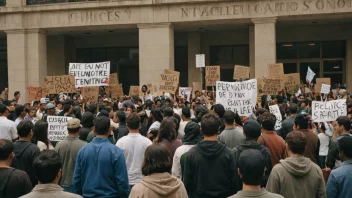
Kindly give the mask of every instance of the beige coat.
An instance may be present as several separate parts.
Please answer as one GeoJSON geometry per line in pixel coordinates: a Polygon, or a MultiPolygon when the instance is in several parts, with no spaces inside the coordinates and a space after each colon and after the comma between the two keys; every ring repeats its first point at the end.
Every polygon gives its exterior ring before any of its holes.
{"type": "Polygon", "coordinates": [[[135,185],[132,189],[129,198],[188,198],[188,196],[186,190],[182,181],[175,177],[170,175],[169,173],[156,173],[145,177],[144,178],[142,182],[135,185]]]}

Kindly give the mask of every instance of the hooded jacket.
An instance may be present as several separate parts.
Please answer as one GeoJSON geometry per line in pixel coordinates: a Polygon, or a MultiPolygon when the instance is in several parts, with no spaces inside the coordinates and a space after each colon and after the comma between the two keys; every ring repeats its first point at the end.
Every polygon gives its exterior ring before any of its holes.
{"type": "Polygon", "coordinates": [[[326,191],[325,184],[323,176],[322,171],[319,166],[314,163],[308,158],[301,156],[295,157],[290,157],[280,161],[273,169],[268,180],[267,189],[270,192],[279,194],[287,198],[326,198],[326,191]]]}
{"type": "Polygon", "coordinates": [[[196,198],[212,197],[221,198],[228,197],[234,194],[235,179],[235,175],[237,171],[235,167],[235,162],[229,148],[225,145],[216,141],[201,141],[194,147],[184,154],[185,160],[183,173],[183,181],[189,197],[196,198]]]}
{"type": "Polygon", "coordinates": [[[135,185],[132,189],[129,198],[187,198],[188,196],[185,188],[183,184],[180,180],[173,176],[172,176],[168,173],[155,173],[145,177],[144,178],[142,182],[135,185]]]}

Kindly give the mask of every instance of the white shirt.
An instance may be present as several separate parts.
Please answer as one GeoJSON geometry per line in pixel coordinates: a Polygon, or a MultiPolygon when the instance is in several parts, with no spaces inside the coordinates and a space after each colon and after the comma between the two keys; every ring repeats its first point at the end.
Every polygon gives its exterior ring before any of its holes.
{"type": "Polygon", "coordinates": [[[129,185],[134,185],[141,182],[143,179],[142,170],[141,170],[144,157],[144,154],[147,147],[153,143],[147,138],[138,133],[129,133],[128,135],[121,138],[117,141],[116,146],[117,146],[123,151],[126,162],[126,165],[128,173],[129,185]]]}
{"type": "Polygon", "coordinates": [[[18,125],[22,120],[23,122],[23,119],[19,117],[17,117],[15,121],[16,126],[18,126],[18,125]]]}
{"type": "Polygon", "coordinates": [[[37,144],[38,148],[39,146],[40,151],[47,150],[54,150],[54,148],[49,142],[49,149],[47,146],[44,142],[40,141],[38,141],[37,144]]]}
{"type": "Polygon", "coordinates": [[[180,179],[182,179],[181,167],[180,160],[182,155],[187,152],[196,145],[183,145],[179,147],[178,147],[175,152],[173,160],[172,171],[172,175],[180,179]]]}
{"type": "Polygon", "coordinates": [[[160,124],[162,124],[158,121],[154,121],[156,122],[153,122],[151,126],[150,126],[148,130],[148,135],[150,131],[154,129],[159,129],[160,128],[160,124]]]}
{"type": "Polygon", "coordinates": [[[330,139],[329,136],[323,133],[319,133],[318,135],[319,141],[320,139],[319,155],[320,156],[327,156],[329,148],[329,143],[330,139]]]}
{"type": "Polygon", "coordinates": [[[15,123],[15,122],[12,121],[7,119],[5,116],[0,116],[0,139],[4,139],[11,140],[17,138],[17,127],[15,123]]]}
{"type": "Polygon", "coordinates": [[[43,113],[39,108],[36,113],[36,117],[40,120],[41,120],[43,116],[43,113]]]}
{"type": "Polygon", "coordinates": [[[181,140],[182,139],[185,133],[184,131],[185,127],[189,121],[181,121],[179,127],[178,132],[178,136],[181,140]]]}

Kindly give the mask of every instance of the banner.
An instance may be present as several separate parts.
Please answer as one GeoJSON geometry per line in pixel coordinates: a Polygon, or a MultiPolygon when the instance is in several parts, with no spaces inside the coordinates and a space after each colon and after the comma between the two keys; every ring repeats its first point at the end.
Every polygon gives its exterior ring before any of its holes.
{"type": "Polygon", "coordinates": [[[47,96],[49,94],[47,89],[46,88],[38,87],[27,86],[26,88],[27,92],[27,102],[38,101],[42,98],[47,96]]]}
{"type": "Polygon", "coordinates": [[[113,73],[109,75],[109,86],[112,86],[120,84],[119,83],[118,77],[118,73],[113,73]]]}
{"type": "Polygon", "coordinates": [[[216,81],[220,81],[220,66],[207,66],[206,69],[206,74],[205,78],[206,82],[206,86],[214,86],[216,85],[216,81]]]}
{"type": "Polygon", "coordinates": [[[69,66],[69,74],[75,76],[75,85],[78,89],[78,87],[95,86],[108,86],[109,84],[110,68],[110,62],[101,62],[99,63],[70,63],[69,66]]]}
{"type": "Polygon", "coordinates": [[[275,64],[270,64],[266,65],[268,66],[268,76],[269,78],[280,79],[283,77],[284,73],[283,64],[281,63],[277,63],[275,64]]]}
{"type": "Polygon", "coordinates": [[[311,70],[309,66],[308,65],[308,69],[306,77],[306,81],[310,83],[311,83],[313,79],[316,74],[311,70]]]}
{"type": "Polygon", "coordinates": [[[67,128],[67,123],[72,117],[54,116],[47,116],[48,128],[48,139],[51,141],[61,141],[68,135],[67,128]]]}
{"type": "Polygon", "coordinates": [[[179,75],[177,74],[160,74],[160,82],[159,91],[162,92],[174,94],[177,90],[179,81],[179,75]]]}
{"type": "Polygon", "coordinates": [[[281,129],[282,125],[282,116],[278,105],[276,104],[277,105],[273,105],[269,106],[270,113],[274,114],[276,118],[275,130],[277,130],[281,129]]]}
{"type": "Polygon", "coordinates": [[[329,94],[331,89],[331,85],[323,84],[322,84],[320,93],[325,94],[329,94]]]}
{"type": "Polygon", "coordinates": [[[312,101],[312,118],[314,122],[325,122],[334,121],[340,116],[347,116],[347,108],[346,101],[345,99],[342,99],[338,100],[334,100],[326,102],[314,101],[312,101]]]}
{"type": "Polygon", "coordinates": [[[234,74],[233,78],[234,80],[238,80],[243,79],[241,80],[248,79],[249,79],[250,75],[250,67],[246,66],[235,65],[234,68],[234,74]]]}
{"type": "Polygon", "coordinates": [[[64,75],[62,76],[46,76],[44,79],[44,88],[46,88],[47,89],[49,94],[69,93],[74,93],[76,92],[75,83],[75,77],[70,75],[64,75]]]}
{"type": "Polygon", "coordinates": [[[316,89],[314,89],[316,93],[320,93],[322,85],[322,84],[331,85],[331,82],[330,78],[316,78],[316,83],[314,87],[316,89]]]}
{"type": "Polygon", "coordinates": [[[92,86],[88,87],[82,87],[81,89],[81,93],[83,97],[87,98],[87,102],[88,101],[96,103],[98,102],[99,90],[99,86],[92,86]]]}
{"type": "Polygon", "coordinates": [[[202,87],[200,82],[193,82],[192,85],[192,98],[195,98],[195,91],[197,91],[201,92],[202,91],[202,87]]]}
{"type": "Polygon", "coordinates": [[[205,67],[205,55],[203,54],[196,54],[196,68],[200,68],[205,67]]]}
{"type": "Polygon", "coordinates": [[[253,113],[254,108],[255,109],[257,98],[257,80],[255,79],[241,82],[229,82],[217,81],[216,86],[216,100],[218,104],[222,104],[226,110],[233,110],[231,111],[236,112],[241,116],[248,116],[253,113]]]}
{"type": "Polygon", "coordinates": [[[278,92],[281,91],[281,79],[265,78],[264,76],[262,79],[258,79],[259,83],[258,82],[258,87],[259,93],[261,93],[267,95],[278,95],[278,92]]]}
{"type": "Polygon", "coordinates": [[[287,93],[294,94],[299,90],[300,84],[300,74],[298,73],[293,73],[289,74],[284,74],[283,79],[284,88],[286,88],[287,92],[287,93]]]}

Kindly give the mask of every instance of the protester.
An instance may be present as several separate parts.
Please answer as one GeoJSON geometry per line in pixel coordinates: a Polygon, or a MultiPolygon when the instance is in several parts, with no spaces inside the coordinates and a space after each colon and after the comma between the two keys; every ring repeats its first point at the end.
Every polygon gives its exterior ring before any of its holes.
{"type": "Polygon", "coordinates": [[[74,188],[72,182],[77,156],[80,149],[87,144],[86,142],[79,139],[80,129],[81,129],[80,124],[80,120],[76,119],[77,118],[72,118],[67,122],[67,126],[68,136],[63,139],[62,141],[58,142],[55,148],[55,151],[60,155],[62,162],[62,177],[60,182],[60,186],[68,192],[75,193],[74,188]]]}
{"type": "Polygon", "coordinates": [[[94,132],[97,136],[91,142],[82,148],[80,150],[77,157],[76,162],[73,180],[74,189],[76,193],[81,195],[84,197],[119,197],[123,198],[128,197],[129,193],[128,176],[126,166],[126,164],[123,153],[119,148],[111,144],[108,139],[110,132],[110,118],[103,116],[95,118],[94,125],[94,132]]]}
{"type": "Polygon", "coordinates": [[[319,132],[318,136],[320,144],[319,151],[319,165],[322,169],[326,168],[326,157],[328,153],[329,147],[330,138],[329,137],[326,133],[326,125],[323,123],[319,123],[318,128],[319,128],[319,132]]]}
{"type": "Polygon", "coordinates": [[[273,169],[268,180],[267,189],[270,192],[279,194],[287,198],[298,198],[309,197],[326,198],[326,193],[325,184],[322,172],[319,166],[317,165],[308,158],[303,156],[306,147],[308,142],[308,139],[304,133],[298,131],[294,131],[289,133],[286,138],[286,149],[288,154],[288,158],[280,161],[273,169]]]}
{"type": "Polygon", "coordinates": [[[221,121],[219,117],[215,114],[207,114],[202,118],[201,125],[201,131],[204,136],[204,140],[198,143],[185,154],[185,162],[183,174],[183,181],[189,197],[197,198],[210,197],[228,197],[234,194],[235,178],[236,171],[235,166],[235,162],[231,154],[231,151],[223,144],[218,142],[217,134],[219,133],[221,121]]]}
{"type": "Polygon", "coordinates": [[[151,130],[155,129],[159,129],[161,122],[163,119],[162,113],[161,112],[159,108],[155,108],[151,110],[150,114],[150,118],[149,118],[152,124],[151,125],[148,130],[148,134],[149,134],[151,130]]]}
{"type": "Polygon", "coordinates": [[[81,121],[82,128],[80,130],[79,135],[79,139],[85,141],[87,140],[87,137],[88,135],[92,130],[94,126],[94,116],[91,112],[87,111],[89,112],[85,112],[82,116],[81,121]]]}
{"type": "Polygon", "coordinates": [[[187,107],[183,107],[182,110],[181,119],[182,119],[180,123],[180,125],[178,131],[178,138],[182,139],[185,134],[185,127],[191,120],[191,112],[189,108],[187,107]]]}
{"type": "Polygon", "coordinates": [[[26,110],[27,115],[25,116],[24,120],[28,120],[31,121],[35,118],[37,109],[33,106],[27,109],[26,110]]]}
{"type": "Polygon", "coordinates": [[[25,106],[21,105],[16,105],[15,109],[16,117],[17,117],[15,121],[16,126],[22,121],[23,121],[26,115],[25,108],[25,106]]]}
{"type": "Polygon", "coordinates": [[[39,184],[35,186],[32,192],[20,198],[43,198],[47,197],[56,198],[77,198],[81,197],[81,196],[67,192],[62,188],[58,185],[61,175],[61,169],[62,165],[60,156],[55,151],[47,150],[40,153],[35,159],[33,163],[33,168],[35,172],[36,178],[38,178],[39,184]]]}
{"type": "Polygon", "coordinates": [[[6,105],[2,104],[0,104],[0,139],[5,139],[12,140],[13,142],[16,140],[17,136],[17,130],[15,122],[7,119],[7,117],[9,113],[9,111],[6,105]]]}
{"type": "Polygon", "coordinates": [[[56,114],[55,105],[51,103],[47,103],[45,107],[45,114],[43,114],[42,120],[47,121],[47,117],[50,116],[55,116],[56,114]]]}
{"type": "Polygon", "coordinates": [[[120,148],[123,151],[126,162],[126,165],[128,173],[128,178],[130,189],[136,184],[141,182],[143,178],[142,171],[142,164],[144,156],[143,155],[147,147],[153,143],[147,138],[143,136],[139,133],[140,125],[140,118],[137,113],[131,113],[127,118],[127,126],[129,133],[125,136],[122,137],[117,141],[116,146],[120,148]]]}
{"type": "Polygon", "coordinates": [[[329,198],[346,197],[351,197],[352,195],[352,190],[350,186],[350,185],[352,181],[352,174],[351,176],[352,168],[352,137],[343,137],[338,140],[338,144],[339,154],[340,158],[343,163],[337,168],[333,170],[330,174],[327,184],[326,188],[327,196],[329,198]]]}
{"type": "Polygon", "coordinates": [[[54,148],[50,142],[48,138],[48,123],[44,121],[40,120],[34,124],[33,131],[33,136],[31,140],[31,142],[39,147],[40,151],[47,150],[53,150],[54,148]]]}
{"type": "Polygon", "coordinates": [[[11,198],[16,198],[31,192],[32,186],[30,179],[27,174],[23,171],[15,169],[10,167],[14,157],[14,146],[11,140],[4,139],[0,139],[0,187],[1,185],[0,192],[0,197],[11,198]]]}
{"type": "Polygon", "coordinates": [[[128,127],[126,125],[126,116],[125,112],[121,111],[116,111],[115,115],[114,113],[114,119],[113,117],[114,122],[119,124],[118,128],[114,130],[114,132],[116,140],[118,140],[123,137],[127,135],[128,135],[129,131],[128,127]]]}
{"type": "Polygon", "coordinates": [[[40,100],[40,104],[39,108],[36,113],[36,116],[38,120],[41,120],[43,116],[44,110],[45,112],[45,107],[47,103],[47,99],[45,98],[41,98],[40,100]]]}
{"type": "Polygon", "coordinates": [[[15,91],[14,94],[14,99],[13,100],[17,102],[18,102],[21,96],[21,95],[20,91],[15,91]]]}
{"type": "Polygon", "coordinates": [[[171,168],[172,164],[171,159],[168,152],[165,147],[155,144],[148,147],[145,152],[144,160],[142,166],[142,174],[145,176],[142,181],[134,186],[131,191],[129,198],[142,198],[140,197],[149,198],[165,198],[163,197],[172,198],[188,198],[186,190],[183,184],[179,179],[175,177],[170,175],[171,168]]]}
{"type": "Polygon", "coordinates": [[[157,143],[163,146],[169,151],[170,157],[173,161],[174,154],[177,148],[181,146],[183,144],[182,143],[178,138],[177,140],[177,135],[175,123],[172,118],[165,118],[161,123],[159,130],[159,132],[157,138],[157,143]]]}
{"type": "Polygon", "coordinates": [[[282,127],[280,131],[280,134],[283,139],[286,139],[286,137],[288,133],[293,131],[293,127],[294,123],[297,113],[297,104],[293,103],[292,103],[289,108],[289,111],[290,117],[286,119],[282,122],[282,127]]]}
{"type": "Polygon", "coordinates": [[[235,118],[237,115],[233,112],[228,110],[224,113],[223,117],[223,121],[225,126],[225,128],[222,132],[218,137],[220,142],[224,143],[228,148],[232,149],[240,145],[245,143],[245,135],[244,137],[242,128],[234,126],[235,122],[235,118]]]}

